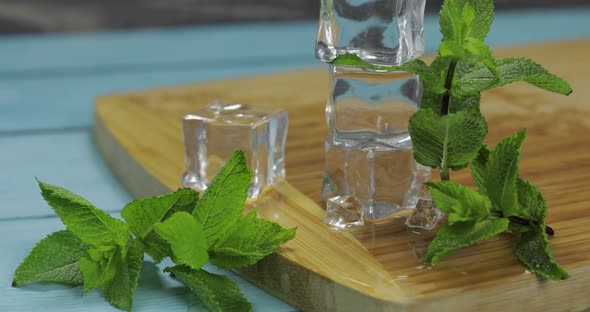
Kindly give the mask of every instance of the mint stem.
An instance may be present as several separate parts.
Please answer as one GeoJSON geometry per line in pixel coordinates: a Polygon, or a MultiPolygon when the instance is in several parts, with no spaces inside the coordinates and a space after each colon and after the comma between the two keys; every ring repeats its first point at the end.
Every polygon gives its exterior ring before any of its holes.
{"type": "MultiPolygon", "coordinates": [[[[528,226],[530,222],[530,220],[523,218],[515,216],[508,217],[510,221],[521,225],[528,226]]],[[[548,226],[545,226],[545,232],[550,236],[554,236],[555,232],[554,229],[548,226]]]]}
{"type": "Polygon", "coordinates": [[[440,172],[440,176],[442,181],[450,181],[450,175],[448,169],[441,169],[440,172]]]}
{"type": "MultiPolygon", "coordinates": [[[[455,70],[457,65],[457,61],[451,61],[448,69],[445,83],[445,87],[446,91],[442,96],[441,111],[441,116],[446,116],[449,114],[451,98],[451,91],[455,70]]],[[[444,161],[440,169],[440,176],[442,181],[450,181],[450,175],[449,170],[447,166],[446,161],[444,161]]]]}
{"type": "Polygon", "coordinates": [[[448,69],[446,78],[445,85],[446,92],[442,95],[441,116],[445,116],[449,114],[451,98],[451,92],[452,84],[456,67],[457,65],[457,61],[451,61],[448,69]]]}

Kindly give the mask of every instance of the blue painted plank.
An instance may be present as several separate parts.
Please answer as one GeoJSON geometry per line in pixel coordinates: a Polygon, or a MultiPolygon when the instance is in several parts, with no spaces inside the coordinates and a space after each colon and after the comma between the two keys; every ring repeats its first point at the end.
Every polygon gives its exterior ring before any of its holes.
{"type": "Polygon", "coordinates": [[[313,60],[313,42],[315,38],[315,26],[308,22],[286,23],[241,25],[185,27],[86,34],[70,34],[0,38],[0,72],[8,72],[38,70],[69,69],[81,67],[99,68],[107,66],[113,68],[121,67],[124,69],[130,65],[149,67],[182,64],[213,64],[222,67],[228,62],[255,60],[260,63],[269,57],[274,64],[283,57],[298,56],[307,56],[313,60]]]}
{"type": "MultiPolygon", "coordinates": [[[[53,232],[64,228],[58,218],[47,218],[46,219],[24,220],[0,221],[0,251],[0,282],[0,311],[36,311],[40,309],[44,311],[61,311],[65,312],[82,311],[118,311],[107,303],[96,290],[81,298],[81,288],[67,286],[51,283],[36,283],[20,288],[14,288],[10,287],[14,271],[36,242],[53,232]]],[[[171,264],[168,260],[156,266],[150,262],[144,262],[144,266],[134,300],[134,311],[206,311],[202,304],[188,292],[186,288],[163,273],[161,269],[171,264]]],[[[282,301],[259,289],[231,272],[221,271],[207,264],[206,269],[214,273],[222,273],[237,282],[245,296],[252,302],[255,311],[283,312],[296,310],[282,301]]]]}
{"type": "Polygon", "coordinates": [[[204,70],[196,67],[157,72],[139,72],[56,77],[50,76],[32,77],[28,79],[7,79],[0,82],[0,132],[20,130],[74,127],[90,127],[93,121],[93,100],[96,95],[185,83],[236,77],[242,75],[257,74],[283,70],[296,69],[313,64],[313,58],[309,62],[297,59],[284,64],[269,65],[261,64],[246,64],[236,68],[214,69],[204,70]]]}
{"type": "MultiPolygon", "coordinates": [[[[42,199],[35,178],[36,177],[45,182],[65,187],[86,198],[101,209],[109,211],[120,211],[132,198],[110,172],[101,158],[95,146],[89,129],[81,132],[47,135],[0,137],[0,163],[2,163],[2,178],[0,178],[0,198],[2,202],[0,209],[0,219],[50,216],[54,216],[53,212],[42,199]]],[[[1,236],[3,241],[6,237],[1,236]]]]}
{"type": "MultiPolygon", "coordinates": [[[[6,77],[22,71],[33,74],[37,71],[49,73],[63,74],[80,68],[118,71],[133,70],[151,70],[155,68],[186,66],[191,64],[196,67],[203,65],[213,64],[219,68],[235,66],[236,62],[267,62],[273,64],[279,63],[290,57],[313,59],[313,44],[316,32],[317,21],[292,23],[268,23],[241,25],[206,26],[128,31],[95,33],[8,37],[0,38],[0,77],[6,77]]],[[[585,37],[590,35],[590,8],[584,8],[499,11],[489,39],[492,46],[566,38],[585,37]]],[[[436,15],[428,15],[425,21],[426,46],[428,51],[433,51],[437,45],[440,38],[436,15]]]]}

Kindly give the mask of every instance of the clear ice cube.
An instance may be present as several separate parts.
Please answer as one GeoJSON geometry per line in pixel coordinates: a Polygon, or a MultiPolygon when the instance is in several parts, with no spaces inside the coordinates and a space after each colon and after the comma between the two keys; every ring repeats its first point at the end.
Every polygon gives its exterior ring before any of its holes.
{"type": "Polygon", "coordinates": [[[410,116],[418,109],[418,104],[422,98],[423,88],[420,80],[416,75],[405,72],[376,73],[350,67],[336,66],[331,66],[331,91],[327,102],[326,113],[327,122],[332,132],[334,142],[352,147],[358,146],[377,145],[392,148],[405,148],[411,144],[407,129],[410,116]]]}
{"type": "Polygon", "coordinates": [[[327,201],[332,197],[352,195],[364,204],[364,219],[376,220],[384,218],[402,209],[413,209],[416,205],[423,183],[430,181],[430,169],[416,163],[413,157],[411,147],[403,149],[365,148],[351,148],[344,145],[335,144],[328,135],[326,139],[326,162],[322,190],[322,199],[327,201]]]}
{"type": "Polygon", "coordinates": [[[345,196],[336,196],[327,200],[326,209],[326,214],[323,222],[340,229],[356,226],[364,225],[363,217],[364,209],[364,204],[354,196],[347,195],[345,196]]]}
{"type": "Polygon", "coordinates": [[[255,107],[242,104],[226,104],[215,102],[194,113],[185,116],[183,120],[183,127],[185,147],[185,169],[182,180],[183,186],[201,190],[205,190],[213,178],[219,171],[235,150],[239,149],[244,150],[250,169],[253,173],[253,178],[249,192],[249,198],[257,198],[265,186],[275,184],[285,178],[284,151],[288,125],[288,114],[285,110],[255,107]]]}
{"type": "Polygon", "coordinates": [[[419,196],[417,201],[416,208],[412,213],[406,220],[406,225],[410,228],[417,228],[427,230],[431,230],[435,228],[438,223],[444,215],[436,206],[433,201],[430,195],[427,191],[423,190],[419,196]]]}
{"type": "Polygon", "coordinates": [[[424,39],[423,32],[425,0],[322,0],[318,33],[316,43],[316,57],[325,62],[331,62],[339,55],[347,53],[355,53],[367,62],[377,65],[398,65],[407,60],[422,55],[424,51],[424,39]]]}

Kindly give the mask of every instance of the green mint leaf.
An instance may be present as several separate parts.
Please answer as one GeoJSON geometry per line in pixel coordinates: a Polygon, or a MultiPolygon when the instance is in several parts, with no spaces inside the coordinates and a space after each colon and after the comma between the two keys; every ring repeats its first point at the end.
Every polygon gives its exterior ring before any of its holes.
{"type": "Polygon", "coordinates": [[[507,230],[509,226],[509,220],[504,218],[489,218],[484,220],[476,222],[460,222],[453,225],[447,224],[437,233],[437,235],[430,245],[426,257],[426,265],[432,265],[437,263],[450,253],[459,249],[470,246],[476,243],[497,235],[507,230]]]}
{"type": "Polygon", "coordinates": [[[453,113],[443,117],[439,116],[429,109],[420,109],[410,118],[409,129],[413,144],[415,160],[421,164],[435,168],[451,168],[455,170],[461,169],[468,165],[476,156],[487,133],[487,125],[484,118],[480,115],[466,112],[453,113]]]}
{"type": "Polygon", "coordinates": [[[141,240],[144,245],[145,252],[153,259],[155,263],[159,263],[165,258],[173,255],[173,252],[168,242],[164,239],[159,236],[155,231],[151,231],[146,237],[141,240]]]}
{"type": "Polygon", "coordinates": [[[538,188],[534,185],[519,177],[516,181],[516,185],[519,211],[525,212],[521,215],[525,215],[541,226],[545,227],[545,222],[547,215],[547,202],[538,188]]]}
{"type": "Polygon", "coordinates": [[[490,29],[494,16],[494,5],[493,0],[448,0],[443,3],[440,15],[440,26],[443,36],[443,40],[455,40],[461,42],[467,38],[472,37],[481,40],[485,39],[490,29]]]}
{"type": "Polygon", "coordinates": [[[533,230],[522,233],[519,241],[515,248],[514,252],[518,259],[533,272],[545,278],[555,280],[563,280],[569,278],[569,274],[556,262],[552,254],[547,236],[543,225],[540,227],[534,227],[533,230]]]}
{"type": "Polygon", "coordinates": [[[251,212],[245,216],[241,217],[226,234],[223,238],[218,241],[213,247],[211,251],[211,263],[221,268],[230,269],[252,265],[270,254],[284,243],[293,238],[295,234],[295,229],[286,230],[278,224],[262,219],[256,218],[256,212],[251,212]]]}
{"type": "Polygon", "coordinates": [[[531,227],[529,226],[518,223],[513,222],[511,221],[509,226],[509,230],[513,233],[523,233],[527,232],[531,230],[531,227]]]}
{"type": "Polygon", "coordinates": [[[425,109],[429,109],[436,112],[440,112],[441,110],[441,105],[442,95],[440,94],[431,93],[426,87],[423,92],[422,98],[420,102],[420,108],[425,109]]]}
{"type": "Polygon", "coordinates": [[[127,311],[131,311],[134,293],[137,286],[143,262],[144,254],[143,244],[137,239],[132,239],[128,242],[127,249],[127,253],[125,259],[121,257],[115,257],[115,263],[116,273],[113,278],[108,281],[102,286],[103,294],[109,303],[118,308],[127,311]]]}
{"type": "Polygon", "coordinates": [[[497,77],[500,75],[497,69],[495,60],[493,56],[492,51],[483,41],[474,38],[468,37],[465,41],[463,46],[466,51],[472,55],[476,57],[477,60],[483,63],[486,67],[493,75],[497,77]]]}
{"type": "Polygon", "coordinates": [[[508,58],[495,62],[499,77],[494,76],[485,66],[476,66],[469,72],[461,76],[455,83],[452,89],[452,96],[464,96],[476,94],[495,88],[519,81],[523,81],[545,90],[561,94],[568,95],[572,93],[572,88],[566,81],[559,77],[548,72],[545,68],[529,59],[523,58],[508,58]]]}
{"type": "Polygon", "coordinates": [[[60,187],[38,181],[43,196],[46,201],[54,210],[71,233],[75,235],[84,242],[93,246],[106,245],[119,245],[124,246],[130,237],[130,233],[127,225],[123,222],[110,216],[94,206],[83,198],[67,190],[60,187]]]}
{"type": "Polygon", "coordinates": [[[122,255],[121,247],[114,247],[109,249],[97,248],[89,249],[86,256],[80,259],[79,269],[82,273],[84,281],[83,286],[83,294],[84,294],[94,289],[102,286],[109,281],[115,276],[117,267],[116,266],[122,255]]]}
{"type": "Polygon", "coordinates": [[[436,94],[442,94],[446,92],[446,89],[444,85],[444,80],[438,75],[427,65],[423,61],[419,59],[414,59],[407,61],[400,65],[398,70],[406,71],[418,75],[423,84],[425,89],[429,90],[429,92],[436,94]]]}
{"type": "Polygon", "coordinates": [[[455,182],[449,181],[443,181],[434,183],[427,183],[429,191],[437,207],[442,211],[448,214],[448,224],[452,225],[457,222],[478,221],[490,216],[491,203],[486,197],[479,194],[467,187],[455,182]]]}
{"type": "Polygon", "coordinates": [[[338,56],[331,64],[338,65],[361,67],[385,72],[406,71],[418,75],[423,83],[425,89],[432,93],[438,94],[442,94],[447,91],[444,85],[444,80],[438,75],[423,61],[419,59],[413,59],[405,62],[398,66],[380,66],[371,64],[361,59],[358,55],[349,53],[338,56]]]}
{"type": "Polygon", "coordinates": [[[363,60],[357,54],[351,53],[347,53],[338,56],[330,63],[334,65],[339,65],[357,67],[363,67],[370,68],[374,69],[376,66],[369,63],[363,60]]]}
{"type": "Polygon", "coordinates": [[[212,246],[215,241],[222,237],[224,233],[230,226],[236,222],[243,211],[252,177],[251,172],[247,169],[246,157],[242,151],[236,151],[214,179],[203,195],[196,208],[193,213],[198,222],[202,225],[206,237],[207,245],[212,246]]]}
{"type": "Polygon", "coordinates": [[[519,171],[519,163],[524,141],[526,137],[526,131],[519,131],[499,143],[494,150],[490,153],[486,168],[485,179],[485,186],[486,192],[493,205],[494,210],[502,212],[505,217],[516,216],[528,217],[526,211],[519,209],[518,204],[516,183],[519,171]]]}
{"type": "Polygon", "coordinates": [[[442,41],[438,49],[439,55],[442,57],[454,58],[459,59],[464,59],[468,57],[467,53],[466,55],[463,45],[455,41],[442,41]]]}
{"type": "Polygon", "coordinates": [[[122,212],[122,216],[128,223],[131,230],[137,237],[141,239],[144,245],[146,253],[151,256],[156,263],[162,262],[162,259],[172,255],[172,252],[168,243],[153,232],[153,228],[156,223],[164,221],[177,212],[183,212],[192,213],[196,206],[199,198],[197,192],[191,189],[179,189],[178,191],[155,197],[144,199],[137,199],[125,206],[122,212]]]}
{"type": "Polygon", "coordinates": [[[104,282],[100,264],[87,257],[80,259],[79,268],[83,275],[84,282],[83,283],[83,294],[84,294],[92,290],[101,286],[104,282]]]}
{"type": "Polygon", "coordinates": [[[495,76],[499,75],[491,50],[483,41],[489,31],[493,18],[493,0],[480,0],[476,1],[460,0],[449,0],[444,3],[441,12],[440,22],[443,35],[443,40],[438,50],[441,57],[448,57],[469,63],[482,62],[495,76]]]}
{"type": "Polygon", "coordinates": [[[139,238],[143,239],[152,231],[154,224],[164,221],[174,213],[183,211],[184,212],[192,213],[198,202],[198,193],[191,189],[179,189],[178,191],[155,197],[135,200],[125,206],[121,214],[129,226],[132,232],[139,238]]]}
{"type": "Polygon", "coordinates": [[[207,250],[207,245],[204,232],[202,227],[193,216],[185,212],[180,212],[175,214],[163,223],[156,224],[154,229],[158,235],[164,239],[170,244],[174,257],[175,263],[187,265],[194,269],[199,269],[209,261],[207,250]]]}
{"type": "Polygon", "coordinates": [[[489,159],[490,151],[488,147],[484,144],[481,148],[476,159],[471,163],[472,177],[478,190],[479,194],[487,195],[486,180],[486,176],[487,176],[486,172],[487,164],[489,159]]]}
{"type": "Polygon", "coordinates": [[[16,270],[13,282],[14,287],[23,285],[39,280],[77,285],[81,285],[83,281],[82,275],[79,269],[79,260],[86,255],[86,251],[91,247],[83,242],[70,232],[66,230],[62,230],[54,233],[39,241],[29,254],[23,261],[16,270]]]}
{"type": "Polygon", "coordinates": [[[439,20],[440,30],[443,36],[443,40],[455,40],[459,41],[462,40],[463,34],[462,35],[463,27],[462,14],[463,10],[462,10],[465,0],[448,0],[444,2],[441,8],[439,20]]]}
{"type": "Polygon", "coordinates": [[[475,21],[476,21],[475,9],[474,8],[469,2],[465,2],[462,11],[462,22],[464,26],[464,33],[463,37],[468,38],[471,34],[472,29],[475,21]]]}
{"type": "Polygon", "coordinates": [[[247,312],[252,311],[252,307],[250,303],[242,294],[235,283],[225,276],[213,274],[203,270],[193,270],[184,266],[175,266],[164,269],[165,271],[174,274],[174,276],[190,288],[193,293],[198,296],[208,309],[213,312],[247,312]]]}
{"type": "Polygon", "coordinates": [[[490,30],[494,17],[494,0],[471,0],[466,3],[473,7],[473,18],[469,19],[467,24],[468,30],[467,37],[474,38],[483,41],[487,36],[490,30]]]}
{"type": "Polygon", "coordinates": [[[482,62],[491,73],[496,77],[500,75],[496,67],[496,63],[491,50],[485,43],[477,39],[469,37],[460,44],[455,41],[443,41],[440,45],[438,50],[441,57],[446,57],[459,59],[464,61],[468,64],[478,61],[482,62]]]}
{"type": "Polygon", "coordinates": [[[451,113],[456,113],[461,111],[470,112],[476,114],[480,114],[480,104],[481,98],[480,94],[466,97],[451,97],[451,101],[450,110],[451,113]]]}

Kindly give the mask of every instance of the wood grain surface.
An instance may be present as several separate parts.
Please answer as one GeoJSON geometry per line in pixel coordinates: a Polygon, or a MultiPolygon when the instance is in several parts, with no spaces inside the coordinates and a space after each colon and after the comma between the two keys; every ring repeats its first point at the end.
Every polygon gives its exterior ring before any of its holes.
{"type": "MultiPolygon", "coordinates": [[[[570,280],[559,282],[541,281],[519,264],[511,253],[512,237],[504,235],[454,253],[433,269],[421,268],[421,261],[434,232],[416,232],[405,229],[402,215],[380,224],[372,224],[346,232],[333,231],[322,223],[323,210],[318,200],[323,166],[323,137],[326,132],[324,110],[328,89],[327,70],[312,70],[246,78],[105,96],[97,99],[95,133],[100,150],[115,173],[132,193],[139,196],[153,195],[179,186],[183,160],[183,150],[180,117],[216,99],[241,102],[261,106],[284,107],[290,112],[290,123],[287,151],[287,182],[267,191],[263,197],[249,204],[249,209],[256,209],[259,215],[289,227],[298,226],[297,237],[274,255],[239,273],[275,295],[300,308],[311,311],[345,311],[450,310],[579,311],[590,307],[590,237],[587,230],[590,226],[590,211],[587,205],[590,200],[590,95],[590,64],[585,51],[590,51],[590,39],[528,46],[496,51],[496,57],[519,56],[530,57],[571,82],[575,92],[569,97],[547,93],[521,83],[487,92],[483,97],[482,110],[488,120],[490,131],[488,143],[493,145],[516,130],[528,128],[521,167],[523,177],[538,185],[548,199],[549,207],[548,222],[557,232],[551,243],[555,257],[573,275],[570,280]]],[[[466,170],[451,175],[454,180],[471,185],[470,173],[466,170]]]]}

